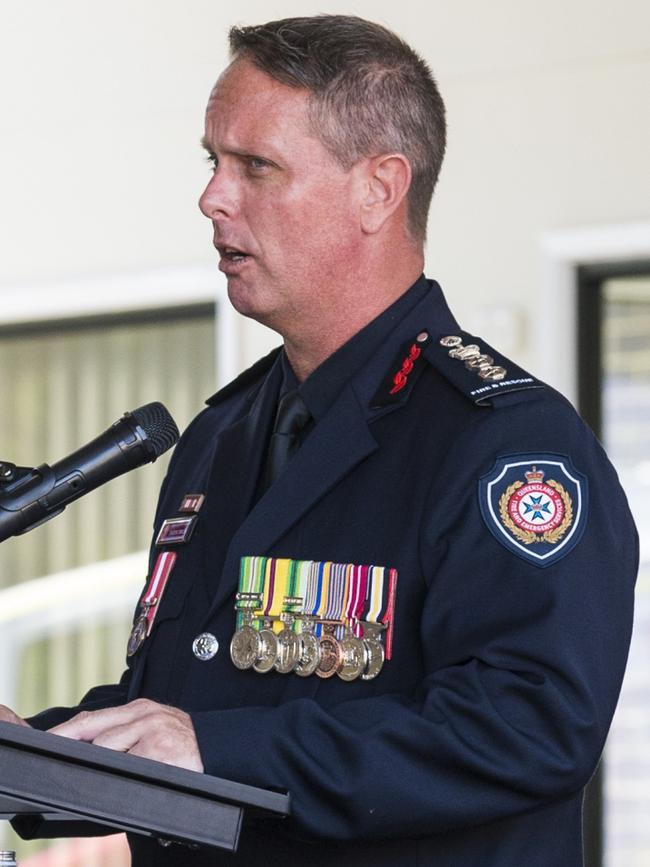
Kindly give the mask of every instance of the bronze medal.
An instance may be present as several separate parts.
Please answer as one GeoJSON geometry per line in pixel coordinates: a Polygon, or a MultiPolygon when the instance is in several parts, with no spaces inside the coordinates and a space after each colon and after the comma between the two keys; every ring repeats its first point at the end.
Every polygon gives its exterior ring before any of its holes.
{"type": "Polygon", "coordinates": [[[260,643],[260,645],[256,660],[253,666],[254,670],[259,673],[265,673],[273,669],[275,661],[277,657],[278,646],[277,637],[270,627],[268,625],[257,633],[260,643]]]}
{"type": "Polygon", "coordinates": [[[343,654],[339,643],[332,633],[327,633],[320,637],[319,645],[320,657],[316,672],[319,677],[326,678],[334,676],[339,670],[343,662],[343,654]]]}
{"type": "Polygon", "coordinates": [[[250,625],[246,624],[236,631],[231,639],[230,648],[230,653],[232,662],[238,669],[243,670],[253,667],[261,648],[261,644],[258,632],[250,625]]]}
{"type": "Polygon", "coordinates": [[[360,639],[356,637],[350,632],[340,642],[343,658],[342,666],[337,673],[340,678],[347,682],[357,679],[366,669],[368,662],[368,654],[364,642],[360,639]]]}

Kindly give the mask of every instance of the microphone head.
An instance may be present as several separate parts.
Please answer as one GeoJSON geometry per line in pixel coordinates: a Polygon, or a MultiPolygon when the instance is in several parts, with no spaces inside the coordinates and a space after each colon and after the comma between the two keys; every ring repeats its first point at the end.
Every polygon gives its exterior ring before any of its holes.
{"type": "Polygon", "coordinates": [[[180,434],[175,422],[171,415],[163,404],[159,402],[152,402],[136,409],[130,413],[145,433],[155,453],[155,459],[172,447],[178,441],[180,434]]]}

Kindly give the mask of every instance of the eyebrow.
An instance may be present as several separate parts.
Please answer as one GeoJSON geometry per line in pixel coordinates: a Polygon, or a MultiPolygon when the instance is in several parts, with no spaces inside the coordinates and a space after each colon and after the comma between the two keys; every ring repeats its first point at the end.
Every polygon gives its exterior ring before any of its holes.
{"type": "MultiPolygon", "coordinates": [[[[248,156],[252,156],[253,154],[247,150],[239,149],[224,149],[222,153],[230,155],[246,157],[248,156]]],[[[209,155],[214,156],[218,155],[213,150],[205,134],[200,141],[201,146],[206,150],[209,155]]]]}
{"type": "MultiPolygon", "coordinates": [[[[232,149],[224,149],[221,153],[228,155],[243,158],[255,157],[263,160],[269,164],[279,168],[278,163],[268,157],[266,157],[252,151],[244,149],[232,149]]],[[[218,158],[218,156],[212,149],[206,136],[204,134],[200,141],[201,146],[204,148],[210,157],[218,158]]]]}

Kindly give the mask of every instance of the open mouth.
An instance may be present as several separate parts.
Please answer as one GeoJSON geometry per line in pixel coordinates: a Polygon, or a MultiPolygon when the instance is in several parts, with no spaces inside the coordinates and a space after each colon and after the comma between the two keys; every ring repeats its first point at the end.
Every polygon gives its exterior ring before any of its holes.
{"type": "Polygon", "coordinates": [[[233,247],[219,247],[218,250],[223,259],[233,262],[240,262],[248,258],[248,254],[241,250],[233,247]]]}

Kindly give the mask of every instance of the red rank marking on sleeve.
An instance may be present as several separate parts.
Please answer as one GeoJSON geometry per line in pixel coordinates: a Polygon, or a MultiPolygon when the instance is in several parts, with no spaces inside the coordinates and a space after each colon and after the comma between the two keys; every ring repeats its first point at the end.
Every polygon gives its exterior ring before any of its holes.
{"type": "Polygon", "coordinates": [[[421,355],[421,349],[414,342],[410,348],[407,356],[402,363],[401,367],[393,377],[393,387],[390,391],[391,395],[397,393],[405,387],[407,383],[409,374],[412,372],[415,360],[421,355]]]}

